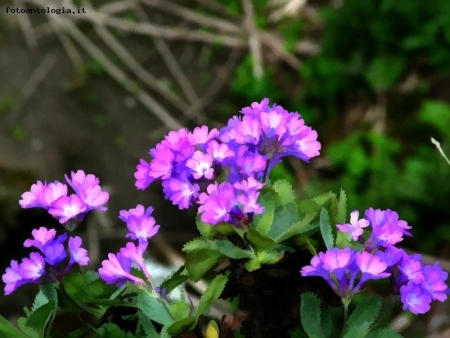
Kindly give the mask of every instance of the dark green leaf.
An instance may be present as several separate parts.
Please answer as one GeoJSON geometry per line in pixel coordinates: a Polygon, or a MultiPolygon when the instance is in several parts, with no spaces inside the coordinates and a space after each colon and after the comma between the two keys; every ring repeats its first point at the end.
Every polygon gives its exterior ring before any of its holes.
{"type": "Polygon", "coordinates": [[[167,329],[167,333],[173,336],[177,336],[183,333],[185,333],[191,331],[193,327],[194,327],[197,320],[197,318],[195,317],[188,317],[177,321],[170,325],[167,329]]]}
{"type": "Polygon", "coordinates": [[[26,322],[26,326],[30,327],[38,333],[38,337],[45,337],[45,330],[47,325],[51,319],[54,309],[55,305],[53,300],[49,300],[49,302],[45,304],[40,307],[30,315],[26,322]]]}
{"type": "Polygon", "coordinates": [[[168,293],[169,293],[177,287],[182,284],[188,280],[188,275],[184,265],[183,265],[176,271],[170,276],[166,278],[163,282],[160,287],[166,289],[168,293]]]}
{"type": "Polygon", "coordinates": [[[383,329],[377,329],[373,331],[369,332],[369,333],[367,336],[367,338],[402,338],[403,336],[396,332],[390,329],[385,328],[383,329]]]}
{"type": "Polygon", "coordinates": [[[214,250],[209,250],[205,249],[201,250],[193,251],[187,254],[185,258],[185,265],[188,272],[190,278],[195,282],[199,280],[219,262],[225,256],[216,249],[214,250]]]}
{"type": "Polygon", "coordinates": [[[139,322],[138,320],[138,325],[140,325],[143,329],[145,333],[145,337],[151,337],[151,338],[155,337],[159,337],[159,336],[152,322],[148,317],[144,315],[142,311],[139,311],[138,314],[139,322]]]}
{"type": "Polygon", "coordinates": [[[377,296],[367,296],[358,304],[350,316],[347,322],[347,326],[344,338],[362,337],[366,336],[369,331],[371,326],[374,322],[378,316],[381,308],[381,297],[377,296]]]}
{"type": "Polygon", "coordinates": [[[196,310],[196,315],[198,318],[201,314],[205,314],[206,310],[219,298],[228,280],[228,277],[224,275],[217,275],[212,281],[200,299],[199,304],[196,310]]]}
{"type": "Polygon", "coordinates": [[[138,295],[138,308],[149,318],[154,321],[163,325],[171,324],[174,320],[168,310],[168,303],[163,299],[156,295],[151,295],[147,292],[145,290],[141,290],[138,295]]]}
{"type": "Polygon", "coordinates": [[[169,309],[173,319],[176,320],[180,320],[185,318],[189,316],[191,310],[188,304],[183,301],[176,301],[171,304],[169,309]]]}
{"type": "Polygon", "coordinates": [[[386,90],[390,88],[396,83],[404,69],[406,65],[406,63],[404,59],[400,57],[382,56],[384,57],[378,57],[373,59],[365,75],[372,88],[378,91],[382,91],[386,90]]]}
{"type": "Polygon", "coordinates": [[[328,250],[334,246],[334,239],[329,218],[328,211],[324,208],[322,206],[320,216],[320,224],[321,234],[323,238],[325,244],[328,250]]]}
{"type": "Polygon", "coordinates": [[[320,300],[312,293],[308,292],[302,294],[301,299],[301,322],[304,330],[307,334],[309,338],[325,338],[321,326],[321,317],[320,300]]]}
{"type": "Polygon", "coordinates": [[[215,243],[219,251],[226,256],[230,258],[235,259],[252,258],[256,255],[251,251],[245,250],[238,247],[229,241],[227,240],[216,240],[215,243]]]}
{"type": "Polygon", "coordinates": [[[293,202],[286,205],[279,206],[275,209],[274,218],[273,222],[267,234],[267,236],[277,242],[278,242],[280,237],[288,231],[296,226],[299,221],[300,221],[298,213],[297,205],[293,202]]]}

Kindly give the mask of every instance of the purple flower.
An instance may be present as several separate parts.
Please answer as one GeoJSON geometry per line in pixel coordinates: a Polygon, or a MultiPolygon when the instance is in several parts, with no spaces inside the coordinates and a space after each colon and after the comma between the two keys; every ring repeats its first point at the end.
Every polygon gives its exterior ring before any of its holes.
{"type": "Polygon", "coordinates": [[[61,197],[67,195],[67,186],[63,184],[56,181],[48,184],[44,184],[40,181],[39,181],[31,186],[31,191],[22,194],[22,198],[19,202],[22,208],[43,207],[41,208],[49,209],[53,202],[57,200],[61,197]]]}
{"type": "Polygon", "coordinates": [[[111,284],[115,284],[119,287],[129,281],[134,284],[146,284],[141,278],[136,277],[131,274],[131,267],[132,261],[124,256],[120,252],[117,255],[110,253],[108,255],[108,260],[104,260],[102,263],[102,267],[98,270],[100,276],[106,283],[111,284]]]}
{"type": "Polygon", "coordinates": [[[2,279],[5,284],[4,293],[6,295],[8,295],[14,292],[20,286],[29,282],[29,280],[23,279],[22,274],[22,272],[18,262],[16,260],[12,260],[11,263],[11,267],[6,268],[6,272],[2,275],[2,279]]]}
{"type": "Polygon", "coordinates": [[[136,209],[131,209],[126,216],[126,211],[122,211],[121,214],[126,219],[127,227],[130,232],[125,236],[134,240],[145,241],[156,235],[159,230],[160,226],[155,224],[155,219],[151,215],[153,208],[148,208],[146,212],[142,214],[139,213],[144,210],[142,206],[138,205],[136,209]],[[139,216],[133,215],[133,213],[140,214],[139,216]]]}
{"type": "Polygon", "coordinates": [[[120,249],[120,254],[124,257],[130,260],[131,262],[136,264],[145,275],[148,280],[152,280],[149,273],[144,262],[144,257],[143,257],[145,249],[146,249],[146,244],[137,246],[133,243],[132,242],[128,242],[125,247],[120,249]]]}
{"type": "Polygon", "coordinates": [[[192,205],[192,201],[198,196],[198,192],[200,188],[198,184],[192,183],[184,177],[171,178],[167,180],[163,181],[162,186],[165,194],[165,198],[172,201],[173,205],[178,205],[179,209],[187,209],[192,205]]]}
{"type": "Polygon", "coordinates": [[[34,229],[32,230],[32,234],[34,238],[34,240],[29,239],[25,240],[24,244],[24,247],[29,247],[33,246],[40,250],[41,251],[43,251],[43,249],[46,244],[54,239],[56,234],[56,230],[52,229],[48,230],[48,229],[44,227],[40,227],[39,229],[34,229]]]}
{"type": "Polygon", "coordinates": [[[211,184],[207,187],[207,193],[201,193],[199,197],[198,203],[202,204],[199,208],[199,213],[201,213],[201,220],[206,223],[213,225],[215,225],[221,222],[225,222],[230,220],[230,212],[237,202],[234,189],[231,183],[225,182],[220,184],[215,183],[211,184]]]}
{"type": "Polygon", "coordinates": [[[401,220],[396,212],[389,209],[383,210],[370,208],[365,211],[365,218],[369,220],[372,231],[371,235],[365,245],[370,248],[383,247],[387,247],[394,245],[403,240],[403,235],[412,236],[407,230],[412,229],[405,221],[401,220]]]}
{"type": "Polygon", "coordinates": [[[57,265],[64,260],[67,256],[66,251],[63,244],[57,242],[57,241],[53,241],[46,244],[43,250],[43,252],[45,261],[49,264],[53,266],[57,265]]]}
{"type": "Polygon", "coordinates": [[[73,194],[72,195],[59,198],[56,202],[54,202],[49,212],[52,216],[59,220],[60,223],[63,224],[67,222],[71,219],[75,219],[78,223],[82,220],[87,210],[87,206],[77,195],[73,194]]]}
{"type": "Polygon", "coordinates": [[[76,237],[70,237],[68,243],[68,245],[70,253],[70,260],[68,264],[68,268],[69,268],[75,263],[76,263],[82,266],[88,265],[90,261],[87,250],[81,247],[82,243],[82,239],[78,236],[74,236],[76,237]]]}
{"type": "Polygon", "coordinates": [[[134,208],[128,210],[122,210],[120,211],[120,215],[119,217],[122,221],[127,222],[129,217],[132,216],[140,217],[142,216],[149,217],[151,216],[154,209],[153,207],[149,207],[145,210],[144,206],[139,204],[134,208]]]}
{"type": "Polygon", "coordinates": [[[435,300],[443,302],[447,299],[447,293],[448,288],[445,282],[448,277],[448,273],[444,271],[437,261],[434,265],[427,265],[423,267],[423,271],[424,279],[423,285],[425,289],[431,296],[435,300]]]}
{"type": "Polygon", "coordinates": [[[201,126],[203,127],[199,127],[195,128],[193,132],[187,135],[190,144],[195,145],[201,145],[205,144],[209,141],[216,137],[219,133],[217,129],[215,129],[215,128],[208,132],[208,127],[206,126],[201,126]]]}
{"type": "Polygon", "coordinates": [[[230,149],[228,145],[224,143],[219,144],[216,140],[213,140],[208,143],[207,152],[208,154],[212,156],[214,160],[220,163],[222,163],[224,159],[229,158],[234,156],[234,151],[230,149]]]}
{"type": "Polygon", "coordinates": [[[44,258],[38,253],[33,252],[30,254],[30,258],[24,258],[20,265],[21,275],[23,279],[27,279],[31,281],[34,281],[44,275],[45,271],[45,265],[44,258]]]}
{"type": "Polygon", "coordinates": [[[83,170],[79,170],[76,172],[71,172],[71,178],[70,180],[66,174],[65,176],[66,180],[69,184],[74,190],[78,196],[87,206],[86,211],[97,209],[103,211],[105,211],[107,208],[103,206],[109,199],[109,194],[101,189],[98,178],[91,174],[86,175],[83,170]]]}
{"type": "Polygon", "coordinates": [[[417,314],[424,314],[430,310],[430,304],[432,300],[431,296],[426,291],[422,286],[413,282],[409,282],[408,284],[401,287],[400,290],[401,296],[401,300],[403,304],[403,310],[409,309],[412,313],[417,314]]]}
{"type": "Polygon", "coordinates": [[[366,282],[368,280],[385,278],[390,276],[390,273],[385,272],[387,268],[387,264],[379,256],[373,255],[365,251],[356,253],[356,264],[361,272],[362,273],[361,278],[358,284],[354,290],[358,291],[365,281],[366,282]]]}
{"type": "Polygon", "coordinates": [[[203,152],[197,151],[192,155],[194,156],[186,162],[186,166],[192,170],[192,174],[195,179],[199,179],[204,176],[206,179],[212,179],[213,177],[214,171],[212,167],[213,159],[211,155],[202,153],[203,152]]]}
{"type": "Polygon", "coordinates": [[[150,175],[151,170],[149,162],[148,164],[144,159],[140,159],[140,164],[137,165],[137,170],[134,174],[136,181],[135,185],[137,189],[143,190],[147,188],[155,179],[154,177],[150,175]]]}
{"type": "Polygon", "coordinates": [[[367,227],[369,225],[369,221],[365,219],[359,219],[359,212],[354,210],[351,214],[350,219],[350,223],[341,225],[339,224],[335,226],[342,232],[348,233],[351,235],[352,239],[356,241],[363,233],[363,228],[367,227]]]}

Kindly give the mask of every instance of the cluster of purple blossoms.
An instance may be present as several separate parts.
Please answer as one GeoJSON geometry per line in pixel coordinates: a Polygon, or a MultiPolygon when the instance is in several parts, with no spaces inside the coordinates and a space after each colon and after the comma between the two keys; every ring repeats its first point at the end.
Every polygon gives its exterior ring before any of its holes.
{"type": "Polygon", "coordinates": [[[159,232],[160,225],[156,225],[155,219],[151,216],[154,208],[150,207],[146,209],[141,205],[139,205],[133,209],[120,211],[120,219],[126,223],[129,232],[126,236],[138,242],[137,245],[133,242],[129,242],[116,254],[108,253],[108,259],[102,262],[102,266],[98,271],[100,276],[106,283],[121,286],[127,282],[143,285],[147,283],[144,280],[132,274],[132,267],[140,269],[151,284],[151,277],[146,267],[144,260],[144,253],[147,248],[149,239],[159,232]]]}
{"type": "Polygon", "coordinates": [[[27,239],[24,243],[24,247],[33,247],[39,250],[39,252],[32,252],[29,258],[24,258],[20,264],[15,260],[11,260],[11,266],[7,268],[5,273],[2,277],[3,282],[6,284],[4,289],[5,295],[9,295],[22,285],[32,283],[38,284],[56,281],[69,272],[71,268],[75,263],[83,266],[89,264],[89,259],[87,250],[81,247],[82,241],[79,236],[69,237],[66,233],[55,238],[57,230],[41,227],[32,231],[33,239],[27,239]],[[67,240],[67,249],[65,246],[67,240]]]}
{"type": "Polygon", "coordinates": [[[404,221],[399,219],[398,214],[394,211],[369,208],[365,213],[365,218],[359,220],[359,211],[351,212],[350,224],[338,224],[337,227],[341,232],[348,233],[352,239],[360,244],[361,250],[332,248],[312,258],[311,264],[302,268],[301,272],[302,276],[319,276],[325,279],[337,294],[343,298],[350,297],[359,291],[366,281],[376,279],[389,278],[393,293],[400,295],[404,310],[408,309],[415,314],[422,314],[429,311],[431,300],[443,301],[447,299],[448,288],[445,282],[448,275],[437,262],[433,265],[423,265],[420,255],[409,255],[403,250],[394,246],[402,241],[404,235],[411,236],[408,230],[412,228],[404,221]],[[371,233],[365,233],[366,228],[371,233]]]}
{"type": "Polygon", "coordinates": [[[204,222],[215,225],[222,221],[227,221],[238,227],[252,219],[254,213],[263,213],[263,208],[255,202],[259,193],[272,168],[286,156],[294,156],[306,161],[318,155],[321,146],[317,139],[317,132],[306,126],[298,113],[291,113],[276,104],[269,106],[269,99],[264,99],[259,103],[255,102],[241,110],[243,117],[235,116],[229,120],[228,125],[219,130],[215,129],[210,130],[205,126],[199,127],[190,132],[185,129],[170,132],[163,141],[150,150],[152,160],[148,163],[144,160],[140,161],[135,174],[137,188],[144,190],[155,180],[161,179],[165,197],[181,209],[186,209],[197,203],[204,222]],[[250,189],[243,189],[238,187],[247,184],[250,180],[259,182],[250,189]]]}
{"type": "Polygon", "coordinates": [[[75,172],[71,172],[71,179],[65,174],[66,182],[74,189],[75,194],[68,195],[68,189],[66,184],[57,181],[47,184],[40,181],[32,185],[30,191],[23,193],[22,198],[19,202],[22,208],[29,208],[38,207],[46,209],[49,213],[68,229],[72,229],[78,225],[89,211],[95,209],[105,211],[107,208],[103,206],[109,200],[109,194],[101,189],[98,178],[91,174],[86,175],[82,169],[75,172]]]}

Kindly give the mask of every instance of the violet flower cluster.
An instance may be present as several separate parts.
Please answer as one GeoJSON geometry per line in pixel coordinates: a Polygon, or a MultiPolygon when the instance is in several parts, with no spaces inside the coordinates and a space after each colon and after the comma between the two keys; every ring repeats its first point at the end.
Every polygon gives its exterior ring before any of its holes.
{"type": "Polygon", "coordinates": [[[98,178],[91,174],[87,174],[81,169],[76,172],[71,172],[71,179],[65,174],[65,179],[75,192],[75,194],[68,195],[68,188],[66,184],[57,181],[47,184],[40,181],[32,185],[30,191],[24,193],[19,203],[23,208],[29,208],[38,207],[46,209],[50,214],[68,229],[71,230],[79,224],[90,210],[98,210],[105,211],[107,208],[103,205],[109,200],[109,194],[101,189],[98,178]]]}
{"type": "Polygon", "coordinates": [[[339,230],[350,235],[353,240],[358,242],[359,250],[348,248],[332,248],[312,258],[311,264],[302,268],[301,272],[302,276],[319,276],[325,279],[337,294],[343,298],[348,298],[359,292],[366,281],[385,278],[389,279],[393,293],[400,294],[400,298],[403,304],[403,311],[408,309],[415,314],[422,314],[429,311],[431,300],[443,301],[447,299],[448,288],[445,282],[449,276],[437,262],[433,265],[424,265],[420,255],[409,255],[402,249],[396,247],[395,245],[403,240],[403,236],[411,236],[408,230],[412,228],[405,221],[401,220],[396,212],[388,209],[384,210],[370,208],[365,211],[365,218],[359,220],[359,211],[351,212],[350,223],[336,225],[339,230]]]}
{"type": "Polygon", "coordinates": [[[39,252],[32,252],[28,258],[24,258],[20,264],[15,260],[11,260],[11,266],[7,268],[5,273],[3,274],[2,279],[5,284],[4,292],[7,296],[12,293],[19,287],[23,285],[32,283],[37,284],[52,282],[59,280],[70,271],[71,267],[75,264],[83,266],[89,264],[89,259],[87,250],[81,247],[82,241],[80,236],[70,237],[66,234],[60,235],[56,238],[56,230],[41,227],[32,231],[33,239],[27,239],[24,243],[24,247],[35,247],[39,252]]]}
{"type": "Polygon", "coordinates": [[[100,276],[106,283],[121,286],[127,282],[140,285],[144,285],[147,283],[143,279],[132,274],[132,267],[136,268],[142,271],[150,285],[151,283],[151,277],[144,262],[144,253],[147,248],[149,239],[158,233],[160,226],[156,224],[155,219],[151,216],[154,210],[151,206],[146,209],[141,204],[133,209],[120,211],[120,219],[126,223],[129,233],[125,236],[137,242],[137,246],[134,242],[128,242],[117,254],[109,253],[108,258],[102,262],[102,266],[98,271],[100,276]]]}
{"type": "Polygon", "coordinates": [[[235,116],[230,119],[227,126],[219,130],[215,129],[209,130],[207,126],[198,127],[192,132],[182,129],[170,132],[157,146],[149,151],[152,159],[149,163],[141,159],[135,174],[137,188],[144,190],[155,180],[161,179],[165,197],[181,209],[185,209],[200,203],[199,211],[202,221],[214,225],[224,221],[239,227],[245,226],[251,221],[254,214],[263,213],[263,207],[257,203],[259,192],[273,167],[285,156],[294,156],[306,161],[318,155],[321,145],[317,140],[317,132],[306,126],[298,113],[291,113],[276,104],[269,106],[269,99],[264,99],[259,103],[255,102],[241,110],[243,116],[235,116]]]}

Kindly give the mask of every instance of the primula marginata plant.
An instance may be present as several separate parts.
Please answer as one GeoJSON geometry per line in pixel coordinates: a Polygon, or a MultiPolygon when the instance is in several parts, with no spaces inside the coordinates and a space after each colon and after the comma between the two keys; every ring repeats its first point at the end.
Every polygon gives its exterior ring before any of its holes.
{"type": "Polygon", "coordinates": [[[14,259],[2,277],[7,296],[24,284],[39,284],[39,291],[33,304],[18,321],[18,328],[0,316],[0,336],[11,337],[288,337],[333,337],[340,334],[346,337],[398,337],[398,333],[382,328],[376,322],[382,303],[376,292],[390,293],[403,304],[403,309],[419,315],[429,311],[432,300],[446,301],[448,292],[446,281],[448,275],[439,264],[425,265],[419,255],[410,255],[396,245],[410,235],[411,227],[393,210],[367,209],[362,219],[357,211],[352,211],[347,223],[346,196],[342,190],[339,197],[329,192],[310,199],[299,199],[286,179],[270,182],[270,172],[285,156],[294,156],[306,162],[319,155],[321,145],[317,139],[317,132],[305,124],[298,113],[291,113],[265,99],[242,109],[242,115],[231,118],[226,126],[219,130],[201,126],[190,132],[186,129],[171,132],[150,151],[151,161],[141,160],[135,175],[137,188],[144,190],[156,180],[161,180],[165,197],[181,209],[198,207],[197,226],[201,236],[184,245],[185,263],[160,285],[156,285],[146,264],[145,255],[150,239],[157,234],[160,227],[152,216],[153,208],[140,205],[120,212],[119,218],[126,223],[128,242],[116,253],[110,253],[98,271],[82,268],[90,263],[80,237],[70,235],[90,210],[105,210],[109,195],[100,188],[98,177],[80,170],[65,179],[76,193],[69,195],[67,185],[59,182],[34,184],[18,203],[24,208],[43,207],[62,224],[61,234],[57,236],[57,230],[41,227],[32,231],[32,238],[25,241],[24,246],[36,249],[20,263],[14,259]],[[197,283],[201,278],[209,283],[196,307],[184,291],[178,299],[171,292],[189,280],[197,283]],[[66,331],[52,326],[59,319],[58,309],[80,317],[77,329],[66,331]],[[232,301],[235,312],[218,318],[209,315],[209,310],[219,298],[232,301]],[[343,307],[343,321],[333,317],[332,307],[343,307]]]}

